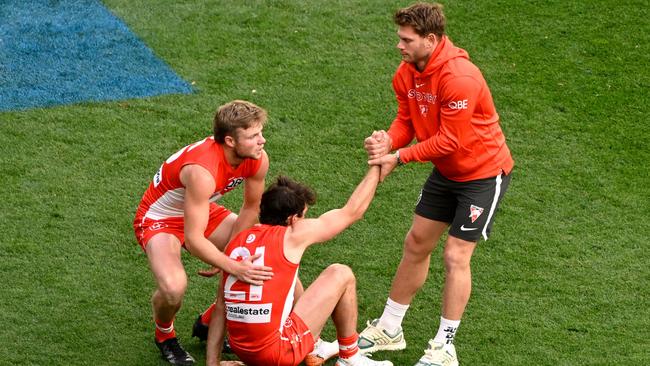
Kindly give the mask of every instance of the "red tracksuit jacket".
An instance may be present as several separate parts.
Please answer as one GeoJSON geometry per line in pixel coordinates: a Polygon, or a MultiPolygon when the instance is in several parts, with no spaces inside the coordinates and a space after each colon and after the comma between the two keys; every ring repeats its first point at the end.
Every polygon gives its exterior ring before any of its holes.
{"type": "Polygon", "coordinates": [[[393,86],[398,102],[398,113],[388,132],[392,139],[392,149],[400,149],[400,158],[403,162],[416,161],[422,162],[431,161],[444,177],[461,182],[497,176],[503,171],[508,175],[513,168],[514,162],[499,123],[499,118],[494,105],[490,91],[479,69],[469,61],[469,57],[466,51],[454,46],[447,36],[443,36],[431,57],[423,72],[419,72],[412,63],[403,62],[400,64],[393,79],[393,86]],[[418,139],[416,144],[406,147],[414,138],[418,139]]]}

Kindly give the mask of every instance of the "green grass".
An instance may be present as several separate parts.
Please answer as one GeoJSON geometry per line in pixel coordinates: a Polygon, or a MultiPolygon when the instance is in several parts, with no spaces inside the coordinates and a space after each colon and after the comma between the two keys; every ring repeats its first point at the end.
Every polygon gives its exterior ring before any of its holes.
{"type": "MultiPolygon", "coordinates": [[[[365,171],[362,139],[375,129],[387,128],[397,108],[389,82],[399,60],[391,14],[408,1],[144,1],[108,0],[104,3],[195,89],[197,93],[109,103],[90,103],[0,114],[0,176],[6,189],[0,204],[0,299],[0,364],[161,365],[154,345],[149,298],[154,287],[146,259],[134,240],[130,223],[143,190],[163,159],[182,146],[208,135],[214,108],[230,99],[248,99],[268,109],[271,119],[265,131],[272,175],[286,174],[312,185],[320,196],[312,216],[343,204],[365,171]]],[[[650,232],[645,212],[650,199],[648,184],[650,62],[648,12],[646,1],[546,1],[445,1],[449,34],[457,45],[466,48],[489,82],[516,164],[513,181],[497,217],[493,238],[480,244],[473,259],[473,293],[455,343],[463,365],[648,365],[650,260],[645,243],[650,232]]],[[[391,175],[381,187],[365,219],[328,244],[311,249],[303,260],[302,277],[306,284],[331,262],[348,263],[358,276],[359,323],[381,314],[415,202],[430,165],[408,165],[391,175]]],[[[412,365],[437,327],[443,272],[439,248],[434,254],[428,281],[415,299],[404,323],[409,348],[402,352],[376,354],[400,365],[412,365]]],[[[191,283],[176,325],[186,347],[203,363],[203,345],[189,338],[192,322],[214,295],[215,281],[198,278],[199,260],[184,256],[191,283]]],[[[241,202],[240,191],[225,197],[224,204],[236,210],[241,202]]]]}

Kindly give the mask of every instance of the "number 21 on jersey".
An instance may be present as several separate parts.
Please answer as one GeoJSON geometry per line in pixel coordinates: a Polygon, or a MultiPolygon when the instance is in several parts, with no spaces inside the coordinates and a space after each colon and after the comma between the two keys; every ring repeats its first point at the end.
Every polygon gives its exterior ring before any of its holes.
{"type": "MultiPolygon", "coordinates": [[[[226,273],[227,277],[225,282],[224,291],[224,296],[226,300],[253,301],[260,301],[262,298],[263,285],[259,285],[245,284],[249,286],[248,291],[236,290],[232,290],[233,285],[237,282],[237,278],[235,276],[226,273]]],[[[236,260],[239,258],[245,259],[251,256],[249,249],[245,247],[237,247],[230,253],[230,258],[236,260]]],[[[255,249],[255,255],[260,254],[262,255],[253,262],[254,265],[264,266],[264,262],[265,246],[260,246],[255,249]]]]}

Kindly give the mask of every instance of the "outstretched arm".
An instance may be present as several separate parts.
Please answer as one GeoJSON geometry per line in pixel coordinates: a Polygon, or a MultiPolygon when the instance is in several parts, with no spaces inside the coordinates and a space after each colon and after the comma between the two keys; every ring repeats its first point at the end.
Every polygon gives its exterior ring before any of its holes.
{"type": "Polygon", "coordinates": [[[285,249],[304,249],[309,245],[330,240],[358,220],[362,218],[374,196],[379,181],[380,169],[378,166],[371,166],[364,178],[356,188],[345,205],[341,208],[328,211],[316,219],[306,219],[296,222],[289,230],[285,237],[285,249]]]}
{"type": "Polygon", "coordinates": [[[381,182],[393,171],[398,164],[401,159],[398,158],[399,150],[396,153],[383,155],[383,156],[368,161],[368,164],[374,166],[378,166],[381,168],[380,181],[381,182]]]}

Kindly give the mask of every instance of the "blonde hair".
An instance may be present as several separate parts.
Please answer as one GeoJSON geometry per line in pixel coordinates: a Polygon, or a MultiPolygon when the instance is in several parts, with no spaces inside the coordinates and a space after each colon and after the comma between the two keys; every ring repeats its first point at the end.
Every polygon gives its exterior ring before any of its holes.
{"type": "Polygon", "coordinates": [[[259,124],[264,125],[267,119],[267,112],[262,108],[250,102],[239,100],[234,100],[219,107],[215,114],[213,125],[214,131],[214,140],[220,143],[225,143],[225,137],[229,135],[235,137],[237,128],[246,129],[259,124]]]}

